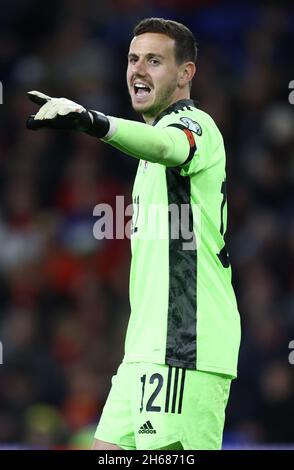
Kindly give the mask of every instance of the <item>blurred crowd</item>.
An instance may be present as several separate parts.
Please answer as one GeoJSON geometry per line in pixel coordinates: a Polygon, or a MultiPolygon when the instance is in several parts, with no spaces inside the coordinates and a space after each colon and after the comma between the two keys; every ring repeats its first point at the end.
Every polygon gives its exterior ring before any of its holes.
{"type": "Polygon", "coordinates": [[[93,235],[95,205],[101,203],[115,204],[116,195],[123,195],[129,203],[137,162],[87,135],[53,132],[28,132],[25,126],[26,117],[37,110],[25,95],[34,88],[52,96],[64,96],[103,113],[133,119],[142,119],[132,112],[125,82],[126,58],[133,25],[146,16],[160,16],[181,21],[193,30],[199,44],[198,68],[191,94],[201,108],[211,114],[223,132],[227,153],[229,220],[228,241],[243,329],[238,380],[233,382],[230,402],[228,406],[224,445],[228,447],[250,446],[274,443],[294,443],[294,366],[289,363],[289,342],[294,339],[294,270],[293,266],[294,242],[293,198],[294,108],[289,102],[289,82],[293,79],[294,9],[281,3],[272,5],[239,3],[229,5],[214,1],[180,0],[52,0],[44,6],[35,0],[2,0],[0,20],[0,80],[3,85],[3,102],[0,106],[0,336],[3,348],[3,363],[0,368],[0,445],[45,448],[88,448],[110,386],[110,381],[123,355],[123,342],[129,314],[128,285],[130,249],[128,240],[96,240],[93,235]]]}

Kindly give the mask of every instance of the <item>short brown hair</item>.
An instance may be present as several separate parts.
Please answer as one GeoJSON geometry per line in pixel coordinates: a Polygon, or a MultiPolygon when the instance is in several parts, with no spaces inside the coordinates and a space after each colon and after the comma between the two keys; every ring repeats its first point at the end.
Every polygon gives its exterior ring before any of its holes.
{"type": "Polygon", "coordinates": [[[164,18],[146,18],[139,22],[135,27],[133,33],[135,37],[145,33],[161,33],[175,40],[175,58],[177,63],[180,64],[187,61],[191,61],[196,63],[197,55],[197,45],[196,40],[192,32],[184,25],[175,21],[163,19],[164,18]]]}

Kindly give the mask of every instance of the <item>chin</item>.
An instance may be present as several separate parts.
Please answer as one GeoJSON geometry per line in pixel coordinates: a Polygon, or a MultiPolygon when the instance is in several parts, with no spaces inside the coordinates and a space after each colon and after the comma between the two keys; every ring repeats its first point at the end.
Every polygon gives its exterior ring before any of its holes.
{"type": "Polygon", "coordinates": [[[151,107],[149,105],[142,103],[132,103],[132,105],[133,109],[137,112],[144,113],[148,112],[151,107]]]}

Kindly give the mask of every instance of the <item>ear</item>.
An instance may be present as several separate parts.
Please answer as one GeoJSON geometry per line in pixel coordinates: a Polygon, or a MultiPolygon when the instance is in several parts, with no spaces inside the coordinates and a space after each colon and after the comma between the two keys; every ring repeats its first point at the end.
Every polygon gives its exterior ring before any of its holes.
{"type": "Polygon", "coordinates": [[[180,71],[179,75],[178,86],[181,88],[185,87],[193,78],[195,74],[196,70],[196,65],[192,62],[185,62],[187,63],[183,63],[180,67],[180,71]]]}

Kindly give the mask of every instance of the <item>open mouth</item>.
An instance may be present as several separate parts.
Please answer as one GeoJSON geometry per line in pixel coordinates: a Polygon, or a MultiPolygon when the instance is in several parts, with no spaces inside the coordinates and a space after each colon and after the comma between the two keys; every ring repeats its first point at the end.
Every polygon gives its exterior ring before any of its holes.
{"type": "Polygon", "coordinates": [[[143,83],[138,82],[134,84],[134,88],[135,94],[137,97],[145,97],[149,95],[151,91],[151,88],[147,85],[143,83]]]}

